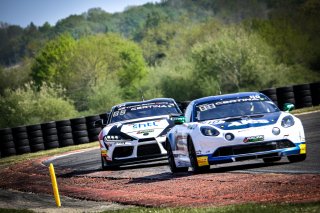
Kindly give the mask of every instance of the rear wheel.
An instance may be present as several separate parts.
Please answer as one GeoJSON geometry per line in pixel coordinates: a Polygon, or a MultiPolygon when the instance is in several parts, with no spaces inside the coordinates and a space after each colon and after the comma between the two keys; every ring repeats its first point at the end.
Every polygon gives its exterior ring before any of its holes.
{"type": "Polygon", "coordinates": [[[281,157],[272,157],[268,158],[263,158],[264,163],[272,163],[278,161],[282,160],[281,159],[281,157]]]}
{"type": "Polygon", "coordinates": [[[295,162],[300,162],[305,160],[306,158],[306,154],[302,154],[298,155],[295,155],[287,156],[289,161],[292,163],[295,162]]]}
{"type": "Polygon", "coordinates": [[[171,146],[169,142],[165,143],[167,144],[167,148],[168,158],[169,166],[172,173],[185,172],[189,171],[188,170],[188,167],[178,167],[176,166],[174,158],[173,153],[171,146]]]}
{"type": "Polygon", "coordinates": [[[188,138],[188,149],[189,157],[191,165],[192,171],[195,173],[201,173],[209,171],[210,167],[210,165],[203,166],[199,166],[197,159],[197,158],[194,146],[191,138],[188,138]]]}

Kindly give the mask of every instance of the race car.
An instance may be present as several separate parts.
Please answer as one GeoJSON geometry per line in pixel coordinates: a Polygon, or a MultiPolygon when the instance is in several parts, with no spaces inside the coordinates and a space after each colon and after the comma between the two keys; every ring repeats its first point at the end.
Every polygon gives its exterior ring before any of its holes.
{"type": "MultiPolygon", "coordinates": [[[[160,98],[139,102],[129,102],[113,106],[106,125],[99,134],[99,138],[101,154],[102,169],[113,169],[122,165],[159,160],[166,160],[167,152],[164,146],[166,138],[166,134],[174,125],[173,117],[174,118],[182,113],[177,104],[173,99],[165,98],[160,98]]],[[[95,123],[96,126],[103,125],[103,121],[101,119],[95,123]]]]}
{"type": "Polygon", "coordinates": [[[173,173],[178,172],[186,172],[190,166],[193,172],[203,172],[210,169],[210,165],[255,159],[261,159],[266,163],[270,163],[281,160],[281,158],[286,156],[290,162],[296,162],[306,160],[306,144],[304,131],[302,123],[298,118],[288,112],[294,108],[294,104],[285,104],[285,111],[280,111],[278,107],[266,96],[260,93],[254,92],[240,93],[206,97],[192,101],[187,107],[185,113],[185,122],[181,122],[181,119],[176,122],[178,125],[174,126],[167,134],[166,144],[170,169],[173,173]]]}

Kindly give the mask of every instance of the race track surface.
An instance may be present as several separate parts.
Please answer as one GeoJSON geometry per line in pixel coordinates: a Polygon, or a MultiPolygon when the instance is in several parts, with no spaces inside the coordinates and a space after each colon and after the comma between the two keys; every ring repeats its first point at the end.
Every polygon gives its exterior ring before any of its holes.
{"type": "Polygon", "coordinates": [[[51,194],[52,189],[48,172],[48,165],[51,161],[55,166],[60,193],[66,196],[87,200],[115,202],[126,204],[149,206],[214,206],[252,202],[264,203],[268,202],[320,202],[320,185],[319,146],[320,112],[310,114],[300,115],[305,128],[307,143],[307,159],[303,162],[290,164],[284,159],[274,164],[264,164],[260,161],[247,161],[240,164],[226,164],[218,166],[213,166],[209,173],[195,175],[190,172],[175,175],[171,174],[165,161],[148,165],[136,165],[113,171],[101,171],[99,151],[97,148],[65,154],[51,158],[44,158],[30,161],[4,168],[0,168],[0,188],[39,193],[51,194]]]}

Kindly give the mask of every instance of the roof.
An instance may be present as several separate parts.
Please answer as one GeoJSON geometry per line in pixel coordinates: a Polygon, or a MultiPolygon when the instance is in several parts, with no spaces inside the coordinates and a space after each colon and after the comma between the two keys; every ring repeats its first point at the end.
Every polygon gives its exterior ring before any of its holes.
{"type": "Polygon", "coordinates": [[[195,105],[196,104],[211,101],[215,101],[229,99],[236,99],[251,96],[260,95],[264,95],[258,92],[239,92],[241,93],[236,93],[228,94],[213,96],[204,97],[199,99],[197,99],[193,101],[195,105]]]}

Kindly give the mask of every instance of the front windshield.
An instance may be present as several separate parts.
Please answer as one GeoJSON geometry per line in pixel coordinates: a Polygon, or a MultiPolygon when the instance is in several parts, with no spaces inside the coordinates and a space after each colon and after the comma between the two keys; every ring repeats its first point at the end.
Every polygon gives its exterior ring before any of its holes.
{"type": "Polygon", "coordinates": [[[121,106],[121,105],[117,107],[112,111],[112,115],[111,119],[109,123],[112,123],[121,121],[134,119],[153,116],[157,116],[173,114],[179,113],[179,112],[176,106],[173,102],[165,101],[156,101],[158,102],[140,103],[134,104],[127,106],[121,106]]]}
{"type": "Polygon", "coordinates": [[[244,98],[232,99],[221,100],[217,100],[196,105],[195,110],[196,110],[195,117],[195,121],[200,121],[218,119],[231,117],[246,116],[254,115],[259,114],[270,113],[279,111],[278,107],[272,102],[265,98],[261,98],[253,99],[249,97],[248,98],[244,98]]]}

